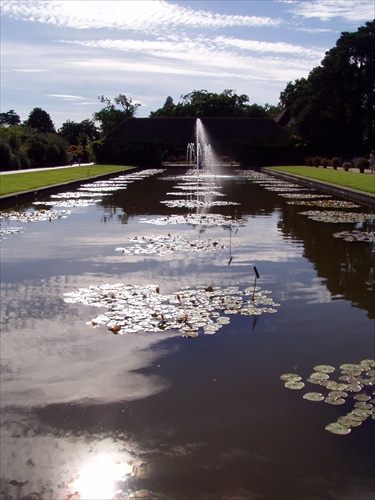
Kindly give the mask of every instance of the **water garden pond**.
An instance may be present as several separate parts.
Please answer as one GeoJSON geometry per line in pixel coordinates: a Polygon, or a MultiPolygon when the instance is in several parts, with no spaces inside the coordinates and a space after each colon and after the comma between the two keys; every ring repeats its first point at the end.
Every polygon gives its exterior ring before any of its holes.
{"type": "Polygon", "coordinates": [[[1,377],[1,496],[8,499],[116,499],[139,498],[178,499],[373,499],[374,475],[373,439],[375,394],[374,329],[374,210],[252,171],[141,170],[43,197],[30,204],[3,210],[1,222],[1,377]]]}

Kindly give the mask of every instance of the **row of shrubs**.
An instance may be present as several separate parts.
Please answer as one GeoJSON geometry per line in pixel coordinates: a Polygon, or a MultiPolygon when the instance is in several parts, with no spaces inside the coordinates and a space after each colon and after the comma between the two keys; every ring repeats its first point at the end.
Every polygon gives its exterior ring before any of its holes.
{"type": "Polygon", "coordinates": [[[367,158],[363,157],[359,157],[352,161],[344,161],[338,157],[334,157],[330,159],[318,156],[311,156],[306,159],[305,163],[307,166],[322,167],[324,168],[331,167],[334,169],[340,168],[340,167],[347,171],[354,167],[358,169],[362,172],[366,169],[370,168],[370,162],[367,158]]]}

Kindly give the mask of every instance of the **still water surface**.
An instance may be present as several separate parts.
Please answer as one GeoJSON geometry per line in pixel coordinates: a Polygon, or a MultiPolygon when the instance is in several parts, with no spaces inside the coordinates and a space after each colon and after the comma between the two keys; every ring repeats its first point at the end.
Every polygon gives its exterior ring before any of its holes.
{"type": "MultiPolygon", "coordinates": [[[[317,364],[333,365],[338,373],[342,364],[374,358],[374,244],[352,243],[332,237],[334,232],[356,228],[355,224],[336,224],[313,221],[298,213],[309,208],[287,204],[288,199],[240,175],[219,175],[214,179],[224,196],[219,199],[239,203],[208,208],[211,213],[222,214],[243,222],[234,232],[222,227],[199,227],[187,224],[159,225],[144,222],[174,214],[187,214],[188,208],[170,208],[160,201],[179,198],[170,194],[178,186],[177,171],[165,171],[138,180],[100,199],[95,205],[72,208],[67,218],[26,224],[3,220],[2,227],[23,226],[23,232],[5,237],[1,244],[1,394],[1,496],[8,499],[125,499],[134,497],[172,499],[374,499],[374,420],[369,418],[345,436],[328,433],[324,427],[353,408],[353,394],[340,406],[303,400],[304,393],[315,390],[327,396],[327,388],[305,382],[317,364]],[[278,312],[256,316],[230,315],[230,321],[214,334],[185,339],[178,330],[145,331],[116,336],[103,325],[96,329],[88,325],[101,308],[65,301],[65,294],[93,285],[122,283],[132,285],[157,284],[162,294],[173,294],[185,287],[253,287],[255,265],[260,275],[257,286],[270,291],[278,312]],[[127,254],[115,250],[130,244],[129,237],[170,233],[203,240],[224,239],[226,247],[206,252],[177,251],[172,254],[127,254]],[[296,372],[307,385],[301,390],[288,390],[279,375],[296,372]]],[[[15,209],[35,210],[35,204],[15,209]]],[[[370,212],[369,206],[356,210],[370,212]]]]}

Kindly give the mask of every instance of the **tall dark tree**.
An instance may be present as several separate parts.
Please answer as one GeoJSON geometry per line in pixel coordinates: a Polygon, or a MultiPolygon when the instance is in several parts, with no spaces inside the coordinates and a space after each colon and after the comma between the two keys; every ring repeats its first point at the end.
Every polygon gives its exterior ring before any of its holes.
{"type": "Polygon", "coordinates": [[[289,107],[296,121],[296,129],[299,135],[310,142],[319,154],[335,155],[348,154],[363,154],[375,146],[375,21],[371,21],[354,33],[343,32],[335,47],[328,51],[320,66],[313,69],[307,78],[288,83],[285,89],[280,95],[280,102],[285,107],[289,107]]]}
{"type": "Polygon", "coordinates": [[[99,121],[102,134],[105,135],[123,122],[127,118],[135,116],[138,108],[141,104],[137,103],[133,103],[132,99],[122,94],[117,95],[114,99],[110,99],[104,96],[98,96],[99,101],[106,106],[98,112],[94,113],[93,117],[95,121],[99,121]]]}
{"type": "Polygon", "coordinates": [[[55,133],[55,127],[53,122],[49,114],[44,110],[42,108],[36,107],[30,113],[27,120],[23,123],[27,126],[43,133],[55,133]]]}
{"type": "Polygon", "coordinates": [[[0,113],[0,125],[5,126],[10,126],[19,125],[21,122],[21,118],[16,113],[14,110],[10,110],[7,112],[0,113]]]}

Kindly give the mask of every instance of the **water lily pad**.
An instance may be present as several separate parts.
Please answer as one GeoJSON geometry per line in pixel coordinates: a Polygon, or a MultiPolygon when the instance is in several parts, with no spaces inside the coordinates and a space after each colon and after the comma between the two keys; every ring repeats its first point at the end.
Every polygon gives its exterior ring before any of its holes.
{"type": "Polygon", "coordinates": [[[359,394],[355,394],[354,397],[357,401],[365,402],[370,400],[371,398],[370,396],[366,394],[361,393],[359,394]]]}
{"type": "Polygon", "coordinates": [[[327,425],[325,428],[328,431],[335,434],[344,435],[348,434],[352,431],[351,430],[349,427],[342,425],[337,422],[335,422],[327,425]]]}
{"type": "Polygon", "coordinates": [[[345,427],[351,427],[352,421],[346,416],[342,416],[337,419],[337,423],[345,427]]]}
{"type": "Polygon", "coordinates": [[[310,401],[322,401],[324,400],[324,396],[320,393],[316,392],[309,392],[311,393],[307,393],[302,397],[310,401]]]}
{"type": "Polygon", "coordinates": [[[353,371],[362,370],[361,366],[357,364],[343,364],[339,366],[341,370],[345,370],[345,372],[349,372],[355,370],[353,371]]]}
{"type": "Polygon", "coordinates": [[[329,396],[324,399],[324,401],[327,403],[333,405],[341,405],[345,403],[345,399],[331,396],[329,396]]]}
{"type": "Polygon", "coordinates": [[[336,391],[343,391],[347,389],[348,387],[348,385],[343,383],[338,383],[334,381],[327,381],[327,383],[325,384],[328,389],[336,391]]]}
{"type": "Polygon", "coordinates": [[[373,404],[364,402],[358,402],[353,405],[357,408],[364,410],[370,410],[370,413],[373,413],[373,404]]]}
{"type": "Polygon", "coordinates": [[[332,366],[328,365],[318,365],[314,367],[314,370],[318,372],[329,373],[333,373],[335,370],[336,369],[332,366]]]}
{"type": "Polygon", "coordinates": [[[303,378],[299,375],[294,373],[285,373],[287,374],[283,374],[279,377],[283,380],[288,381],[292,380],[299,381],[303,378]]]}
{"type": "Polygon", "coordinates": [[[346,385],[346,389],[351,392],[360,392],[362,389],[362,385],[355,383],[350,383],[346,385]]]}
{"type": "Polygon", "coordinates": [[[290,380],[284,383],[285,387],[286,387],[289,389],[297,390],[301,389],[306,386],[305,385],[303,382],[294,380],[290,380]]]}
{"type": "Polygon", "coordinates": [[[352,412],[352,414],[362,418],[365,419],[373,412],[370,411],[365,409],[355,408],[352,412]]]}
{"type": "Polygon", "coordinates": [[[313,373],[310,376],[311,379],[318,380],[327,380],[329,379],[329,375],[327,373],[319,372],[318,371],[313,373]]]}
{"type": "Polygon", "coordinates": [[[337,391],[332,391],[328,393],[328,396],[335,397],[344,398],[348,397],[348,396],[347,392],[336,390],[337,391]]]}

